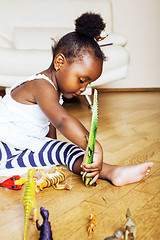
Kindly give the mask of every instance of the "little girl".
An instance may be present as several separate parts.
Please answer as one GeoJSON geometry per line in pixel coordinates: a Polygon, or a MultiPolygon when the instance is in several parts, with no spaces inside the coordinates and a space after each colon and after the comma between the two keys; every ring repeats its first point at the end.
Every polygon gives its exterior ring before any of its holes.
{"type": "Polygon", "coordinates": [[[69,114],[61,105],[60,96],[62,95],[66,98],[71,98],[79,95],[84,92],[88,84],[98,79],[102,72],[102,68],[105,57],[96,41],[99,37],[101,32],[106,27],[100,15],[91,13],[86,13],[75,20],[75,31],[69,33],[62,37],[59,41],[53,48],[53,59],[49,68],[24,80],[18,82],[13,85],[9,92],[0,102],[0,176],[6,176],[16,174],[23,174],[27,172],[29,168],[43,168],[61,164],[67,165],[70,170],[77,174],[82,174],[87,170],[87,177],[94,177],[90,184],[92,185],[99,178],[110,180],[115,186],[120,186],[142,180],[149,172],[153,163],[145,163],[133,166],[119,166],[103,163],[103,152],[100,143],[96,140],[94,159],[92,164],[87,165],[82,163],[84,154],[87,144],[86,136],[90,134],[85,127],[75,118],[69,114]],[[70,141],[68,142],[62,142],[56,139],[56,128],[70,141]]]}

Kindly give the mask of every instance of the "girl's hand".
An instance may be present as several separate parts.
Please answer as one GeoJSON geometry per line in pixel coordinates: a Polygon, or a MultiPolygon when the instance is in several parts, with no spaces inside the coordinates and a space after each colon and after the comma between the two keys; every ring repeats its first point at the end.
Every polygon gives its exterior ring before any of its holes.
{"type": "Polygon", "coordinates": [[[84,163],[84,165],[82,162],[81,168],[82,166],[82,171],[81,173],[83,176],[84,172],[87,172],[86,177],[88,178],[92,177],[93,178],[89,184],[91,185],[96,182],[99,177],[99,175],[102,169],[103,155],[103,153],[101,145],[96,141],[95,150],[93,159],[93,163],[89,164],[84,163]]]}

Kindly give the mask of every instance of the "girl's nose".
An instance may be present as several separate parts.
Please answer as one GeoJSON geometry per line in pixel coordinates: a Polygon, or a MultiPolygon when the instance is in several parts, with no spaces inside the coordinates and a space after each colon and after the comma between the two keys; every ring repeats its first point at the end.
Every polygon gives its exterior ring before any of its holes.
{"type": "Polygon", "coordinates": [[[86,89],[87,85],[86,85],[80,88],[81,93],[82,91],[83,93],[86,89]]]}

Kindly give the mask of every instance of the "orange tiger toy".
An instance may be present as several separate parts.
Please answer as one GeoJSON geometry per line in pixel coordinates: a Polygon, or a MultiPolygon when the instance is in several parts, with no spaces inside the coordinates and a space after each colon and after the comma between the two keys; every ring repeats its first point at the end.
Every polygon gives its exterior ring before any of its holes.
{"type": "Polygon", "coordinates": [[[47,187],[53,186],[59,183],[61,183],[66,179],[66,175],[62,170],[61,168],[55,167],[56,171],[54,173],[50,172],[45,173],[43,170],[40,170],[41,173],[42,171],[42,177],[38,180],[36,182],[36,190],[37,194],[40,190],[42,190],[47,187]]]}
{"type": "Polygon", "coordinates": [[[95,231],[95,227],[97,224],[97,219],[95,214],[90,214],[90,221],[91,219],[88,229],[88,237],[90,238],[92,231],[95,231]]]}

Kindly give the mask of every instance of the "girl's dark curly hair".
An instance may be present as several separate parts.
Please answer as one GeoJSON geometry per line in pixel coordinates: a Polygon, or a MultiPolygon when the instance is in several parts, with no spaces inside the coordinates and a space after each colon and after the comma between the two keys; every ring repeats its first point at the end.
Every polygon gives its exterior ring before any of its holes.
{"type": "Polygon", "coordinates": [[[75,31],[69,33],[63,36],[52,48],[53,57],[52,66],[54,69],[53,63],[55,56],[59,53],[63,53],[67,60],[71,63],[78,60],[81,60],[83,56],[86,52],[90,52],[95,57],[104,61],[105,57],[98,44],[96,40],[104,29],[105,28],[105,24],[103,20],[99,14],[91,13],[85,13],[75,20],[75,31]]]}

